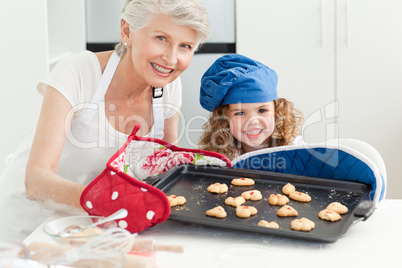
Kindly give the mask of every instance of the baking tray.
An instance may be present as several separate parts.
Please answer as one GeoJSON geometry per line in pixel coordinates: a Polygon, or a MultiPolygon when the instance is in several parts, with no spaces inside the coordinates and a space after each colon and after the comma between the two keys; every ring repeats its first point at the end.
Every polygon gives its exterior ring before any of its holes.
{"type": "Polygon", "coordinates": [[[334,242],[346,233],[347,229],[354,223],[368,218],[375,208],[369,198],[370,186],[362,183],[338,180],[252,170],[205,166],[182,165],[174,168],[165,173],[153,178],[152,184],[163,191],[168,195],[184,196],[187,201],[185,205],[172,207],[169,219],[175,221],[184,222],[264,234],[311,240],[323,242],[334,242]],[[288,182],[293,184],[297,190],[309,194],[313,200],[307,204],[290,199],[289,205],[295,208],[300,214],[296,217],[280,217],[275,214],[281,206],[271,206],[268,202],[268,197],[272,194],[282,193],[282,187],[288,182]],[[253,189],[260,190],[264,198],[259,201],[246,201],[245,205],[255,206],[258,211],[257,215],[242,219],[236,216],[235,208],[225,204],[225,199],[230,196],[234,197],[240,196],[242,192],[253,189]],[[318,218],[318,213],[330,203],[337,201],[348,207],[349,213],[342,215],[342,220],[335,222],[329,222],[318,218]],[[315,222],[315,228],[308,232],[295,231],[290,228],[291,221],[300,217],[305,217],[315,222]],[[204,212],[218,205],[224,206],[228,216],[223,219],[207,216],[204,212]],[[209,185],[217,182],[227,184],[229,189],[227,194],[212,194],[206,190],[209,185]],[[245,177],[255,179],[255,186],[231,186],[231,179],[245,177]],[[261,227],[256,224],[263,219],[270,221],[276,221],[281,228],[276,229],[261,227]]]}

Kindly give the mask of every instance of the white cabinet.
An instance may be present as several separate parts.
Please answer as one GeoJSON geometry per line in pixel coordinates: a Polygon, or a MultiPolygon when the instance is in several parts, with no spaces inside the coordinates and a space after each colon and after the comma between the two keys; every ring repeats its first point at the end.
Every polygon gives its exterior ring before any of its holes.
{"type": "Polygon", "coordinates": [[[344,14],[344,25],[339,25],[346,30],[343,38],[338,38],[338,55],[337,70],[338,82],[336,94],[339,101],[339,136],[355,138],[368,142],[380,152],[386,164],[388,179],[388,198],[402,198],[400,174],[400,166],[402,162],[401,146],[402,122],[402,113],[400,109],[402,97],[402,0],[349,0],[338,6],[338,13],[344,14]]]}
{"type": "Polygon", "coordinates": [[[341,137],[355,137],[368,141],[375,147],[388,152],[393,152],[393,157],[385,160],[392,161],[398,159],[402,162],[401,154],[396,148],[402,149],[399,139],[402,133],[402,113],[400,109],[402,94],[402,0],[388,0],[384,1],[374,0],[349,0],[342,6],[338,6],[338,12],[344,12],[346,25],[340,25],[347,30],[344,37],[338,39],[338,53],[337,73],[338,77],[337,96],[339,100],[339,131],[341,137]]]}
{"type": "Polygon", "coordinates": [[[306,121],[304,127],[304,139],[310,142],[317,142],[332,138],[355,138],[369,143],[379,151],[385,162],[388,174],[388,198],[401,198],[400,188],[402,183],[399,179],[399,166],[402,161],[399,138],[402,133],[402,114],[399,110],[400,102],[402,98],[402,15],[402,0],[394,0],[236,0],[237,29],[236,36],[237,52],[258,59],[278,72],[279,80],[278,87],[279,95],[290,99],[303,111],[306,121]]]}
{"type": "Polygon", "coordinates": [[[16,147],[30,132],[39,114],[42,97],[37,93],[36,86],[38,82],[46,76],[51,68],[62,56],[82,50],[86,47],[85,39],[84,0],[20,0],[18,1],[2,1],[0,11],[0,48],[3,53],[0,64],[0,124],[2,131],[0,131],[0,173],[3,169],[5,157],[15,151],[16,147]]]}

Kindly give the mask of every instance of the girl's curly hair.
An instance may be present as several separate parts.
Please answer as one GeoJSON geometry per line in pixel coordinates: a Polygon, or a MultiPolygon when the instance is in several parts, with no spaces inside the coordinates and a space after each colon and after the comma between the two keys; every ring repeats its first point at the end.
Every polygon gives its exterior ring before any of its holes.
{"type": "MultiPolygon", "coordinates": [[[[238,140],[234,138],[230,131],[229,117],[227,115],[229,105],[220,105],[215,108],[207,122],[203,126],[204,132],[200,138],[199,149],[217,152],[226,156],[231,160],[244,153],[241,148],[241,144],[238,140]]],[[[269,140],[269,147],[273,147],[286,145],[290,145],[295,137],[301,134],[301,132],[299,128],[303,120],[303,116],[301,112],[294,108],[294,103],[283,98],[279,98],[274,101],[275,109],[275,129],[269,140]]]]}

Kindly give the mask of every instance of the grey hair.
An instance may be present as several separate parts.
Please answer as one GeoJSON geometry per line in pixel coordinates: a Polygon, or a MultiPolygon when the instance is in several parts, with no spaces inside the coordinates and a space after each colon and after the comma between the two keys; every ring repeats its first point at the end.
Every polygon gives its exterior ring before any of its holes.
{"type": "MultiPolygon", "coordinates": [[[[197,32],[197,38],[195,46],[195,51],[199,48],[201,44],[205,42],[209,35],[210,29],[208,16],[205,8],[201,0],[127,0],[120,17],[120,28],[124,19],[130,26],[130,31],[134,32],[144,28],[148,25],[155,15],[160,14],[168,14],[172,22],[178,25],[183,25],[189,27],[197,32]]],[[[116,52],[120,55],[124,54],[125,48],[124,44],[120,41],[115,47],[116,52]]]]}

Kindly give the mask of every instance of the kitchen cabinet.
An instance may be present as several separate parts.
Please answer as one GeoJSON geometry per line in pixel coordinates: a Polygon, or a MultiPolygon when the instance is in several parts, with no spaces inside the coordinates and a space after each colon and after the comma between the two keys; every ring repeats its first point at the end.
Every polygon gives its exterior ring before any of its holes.
{"type": "Polygon", "coordinates": [[[402,133],[402,114],[399,110],[400,102],[402,98],[402,19],[402,0],[252,0],[248,1],[236,0],[236,38],[237,52],[256,59],[273,68],[279,74],[278,95],[294,101],[296,106],[303,111],[305,119],[303,127],[303,139],[308,142],[319,142],[335,138],[352,138],[364,141],[372,145],[382,156],[386,164],[388,180],[388,198],[402,197],[401,193],[397,191],[402,185],[399,176],[399,166],[402,161],[402,156],[397,148],[402,148],[398,139],[402,133]]]}

